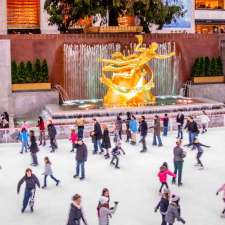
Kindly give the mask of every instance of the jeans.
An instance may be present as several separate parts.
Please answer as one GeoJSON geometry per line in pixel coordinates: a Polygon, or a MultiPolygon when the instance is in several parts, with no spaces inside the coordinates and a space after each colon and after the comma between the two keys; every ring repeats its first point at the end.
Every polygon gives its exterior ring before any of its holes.
{"type": "Polygon", "coordinates": [[[164,186],[166,186],[167,189],[169,189],[167,182],[163,182],[162,184],[161,182],[161,188],[160,186],[159,192],[161,193],[164,186]]]}
{"type": "Polygon", "coordinates": [[[197,157],[197,163],[203,167],[203,165],[200,159],[203,153],[204,152],[198,152],[197,155],[196,159],[197,157]]]}
{"type": "Polygon", "coordinates": [[[119,165],[119,159],[117,155],[113,155],[112,159],[110,163],[115,165],[115,167],[118,167],[119,165]],[[116,161],[116,163],[113,162],[116,161]]]}
{"type": "Polygon", "coordinates": [[[26,153],[28,150],[28,146],[29,148],[28,143],[27,141],[24,142],[22,142],[21,152],[22,154],[25,148],[26,153]]]}
{"type": "Polygon", "coordinates": [[[83,138],[84,128],[85,127],[81,126],[79,127],[78,128],[78,138],[84,139],[83,138]]]}
{"type": "Polygon", "coordinates": [[[99,152],[97,151],[101,149],[101,140],[99,139],[100,140],[94,139],[94,153],[95,153],[99,152]]]}
{"type": "Polygon", "coordinates": [[[141,136],[141,138],[140,142],[142,143],[143,147],[142,151],[143,150],[147,150],[146,143],[146,139],[145,141],[146,137],[147,136],[141,136]]]}
{"type": "Polygon", "coordinates": [[[153,145],[157,145],[157,140],[158,142],[158,146],[161,146],[162,144],[161,138],[160,135],[158,135],[154,134],[153,139],[153,145]]]}
{"type": "Polygon", "coordinates": [[[166,225],[165,216],[166,215],[162,215],[162,221],[161,225],[166,225]]]}
{"type": "MultiPolygon", "coordinates": [[[[25,189],[24,197],[23,202],[23,206],[22,210],[24,211],[26,208],[29,202],[29,200],[35,200],[30,198],[32,198],[32,195],[34,199],[34,195],[35,191],[34,189],[25,189]]],[[[33,202],[31,206],[33,207],[33,202]]]]}
{"type": "Polygon", "coordinates": [[[167,136],[168,132],[168,126],[166,127],[165,125],[163,128],[163,136],[167,136]]]}
{"type": "Polygon", "coordinates": [[[79,161],[78,159],[76,167],[76,176],[79,176],[80,172],[80,168],[81,170],[81,178],[85,178],[85,169],[84,165],[85,167],[85,162],[83,161],[79,161]]]}
{"type": "MultiPolygon", "coordinates": [[[[182,184],[182,173],[183,165],[183,161],[175,161],[174,164],[174,173],[177,175],[178,172],[178,184],[182,184]]],[[[174,183],[176,179],[174,177],[173,179],[174,183]]]]}
{"type": "Polygon", "coordinates": [[[35,153],[31,153],[32,160],[32,164],[37,165],[38,165],[38,163],[37,154],[35,153]]]}
{"type": "Polygon", "coordinates": [[[190,145],[193,144],[195,137],[196,139],[197,133],[195,132],[189,132],[189,143],[190,145]]]}
{"type": "Polygon", "coordinates": [[[183,126],[182,125],[178,125],[178,131],[177,138],[182,139],[183,139],[183,126]]]}
{"type": "MultiPolygon", "coordinates": [[[[45,175],[44,178],[44,185],[46,188],[47,184],[47,179],[48,175],[45,175]]],[[[57,183],[60,181],[56,179],[53,175],[49,175],[50,177],[51,179],[52,177],[52,181],[53,180],[57,183]]]]}
{"type": "Polygon", "coordinates": [[[45,145],[46,144],[45,131],[44,130],[40,130],[40,138],[39,136],[40,141],[40,145],[43,145],[41,144],[45,145]],[[42,142],[43,142],[43,143],[42,144],[42,142]]]}

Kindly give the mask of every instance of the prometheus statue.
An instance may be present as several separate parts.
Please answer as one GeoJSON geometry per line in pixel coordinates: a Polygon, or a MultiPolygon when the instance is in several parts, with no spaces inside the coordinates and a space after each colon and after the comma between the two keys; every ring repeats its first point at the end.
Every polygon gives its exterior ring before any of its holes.
{"type": "Polygon", "coordinates": [[[156,52],[158,48],[158,44],[154,42],[150,44],[147,48],[142,47],[143,41],[143,35],[137,35],[138,43],[134,50],[134,54],[127,56],[124,55],[120,52],[116,52],[112,54],[112,59],[99,59],[103,64],[102,72],[102,76],[100,78],[101,82],[109,88],[103,100],[106,107],[134,106],[141,106],[150,104],[154,103],[156,99],[154,95],[151,93],[151,89],[155,87],[154,80],[154,74],[152,70],[148,64],[152,59],[165,59],[171,57],[175,55],[174,51],[167,55],[161,55],[156,52]],[[112,77],[108,79],[107,74],[112,72],[112,77]],[[149,76],[149,79],[146,77],[149,76]]]}

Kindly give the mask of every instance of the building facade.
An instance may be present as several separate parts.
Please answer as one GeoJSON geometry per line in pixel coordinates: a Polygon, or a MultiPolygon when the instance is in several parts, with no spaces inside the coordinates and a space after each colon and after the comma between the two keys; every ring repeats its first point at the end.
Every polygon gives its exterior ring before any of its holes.
{"type": "MultiPolygon", "coordinates": [[[[57,26],[48,26],[48,16],[44,9],[44,4],[45,0],[0,0],[0,34],[15,33],[19,33],[25,31],[28,33],[32,33],[53,34],[58,33],[57,26]]],[[[161,32],[165,33],[170,32],[207,33],[225,33],[225,0],[178,0],[185,5],[185,9],[187,12],[185,18],[181,18],[181,20],[170,25],[165,26],[162,31],[158,31],[153,29],[152,32],[161,32]]],[[[173,4],[174,0],[170,0],[166,2],[172,2],[173,4]]]]}

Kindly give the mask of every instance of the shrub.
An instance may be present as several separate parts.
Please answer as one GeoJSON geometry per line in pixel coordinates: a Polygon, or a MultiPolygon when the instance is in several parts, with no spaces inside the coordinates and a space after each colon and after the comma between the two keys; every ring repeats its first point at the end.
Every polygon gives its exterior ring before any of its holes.
{"type": "Polygon", "coordinates": [[[26,83],[32,83],[33,81],[33,67],[31,61],[27,61],[26,66],[26,71],[25,69],[26,77],[26,83]]]}
{"type": "Polygon", "coordinates": [[[44,59],[41,67],[41,74],[42,82],[48,82],[49,79],[48,74],[48,65],[46,59],[44,59]]]}
{"type": "Polygon", "coordinates": [[[17,64],[15,60],[13,60],[11,64],[11,69],[12,83],[15,84],[18,82],[17,72],[18,68],[17,70],[17,64]]]}

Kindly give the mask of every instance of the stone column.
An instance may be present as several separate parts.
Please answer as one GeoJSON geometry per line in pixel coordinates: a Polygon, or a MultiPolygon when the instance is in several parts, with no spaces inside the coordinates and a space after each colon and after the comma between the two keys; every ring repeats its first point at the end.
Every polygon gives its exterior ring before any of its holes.
{"type": "Polygon", "coordinates": [[[58,34],[59,32],[56,25],[52,26],[48,25],[48,15],[46,11],[44,9],[44,4],[46,0],[40,0],[40,29],[42,34],[58,34]]]}
{"type": "Polygon", "coordinates": [[[10,40],[0,40],[0,86],[0,111],[1,113],[5,111],[7,111],[11,116],[13,113],[13,105],[12,101],[11,80],[11,51],[10,40]]]}
{"type": "Polygon", "coordinates": [[[7,0],[0,0],[0,34],[7,34],[7,0]]]}

